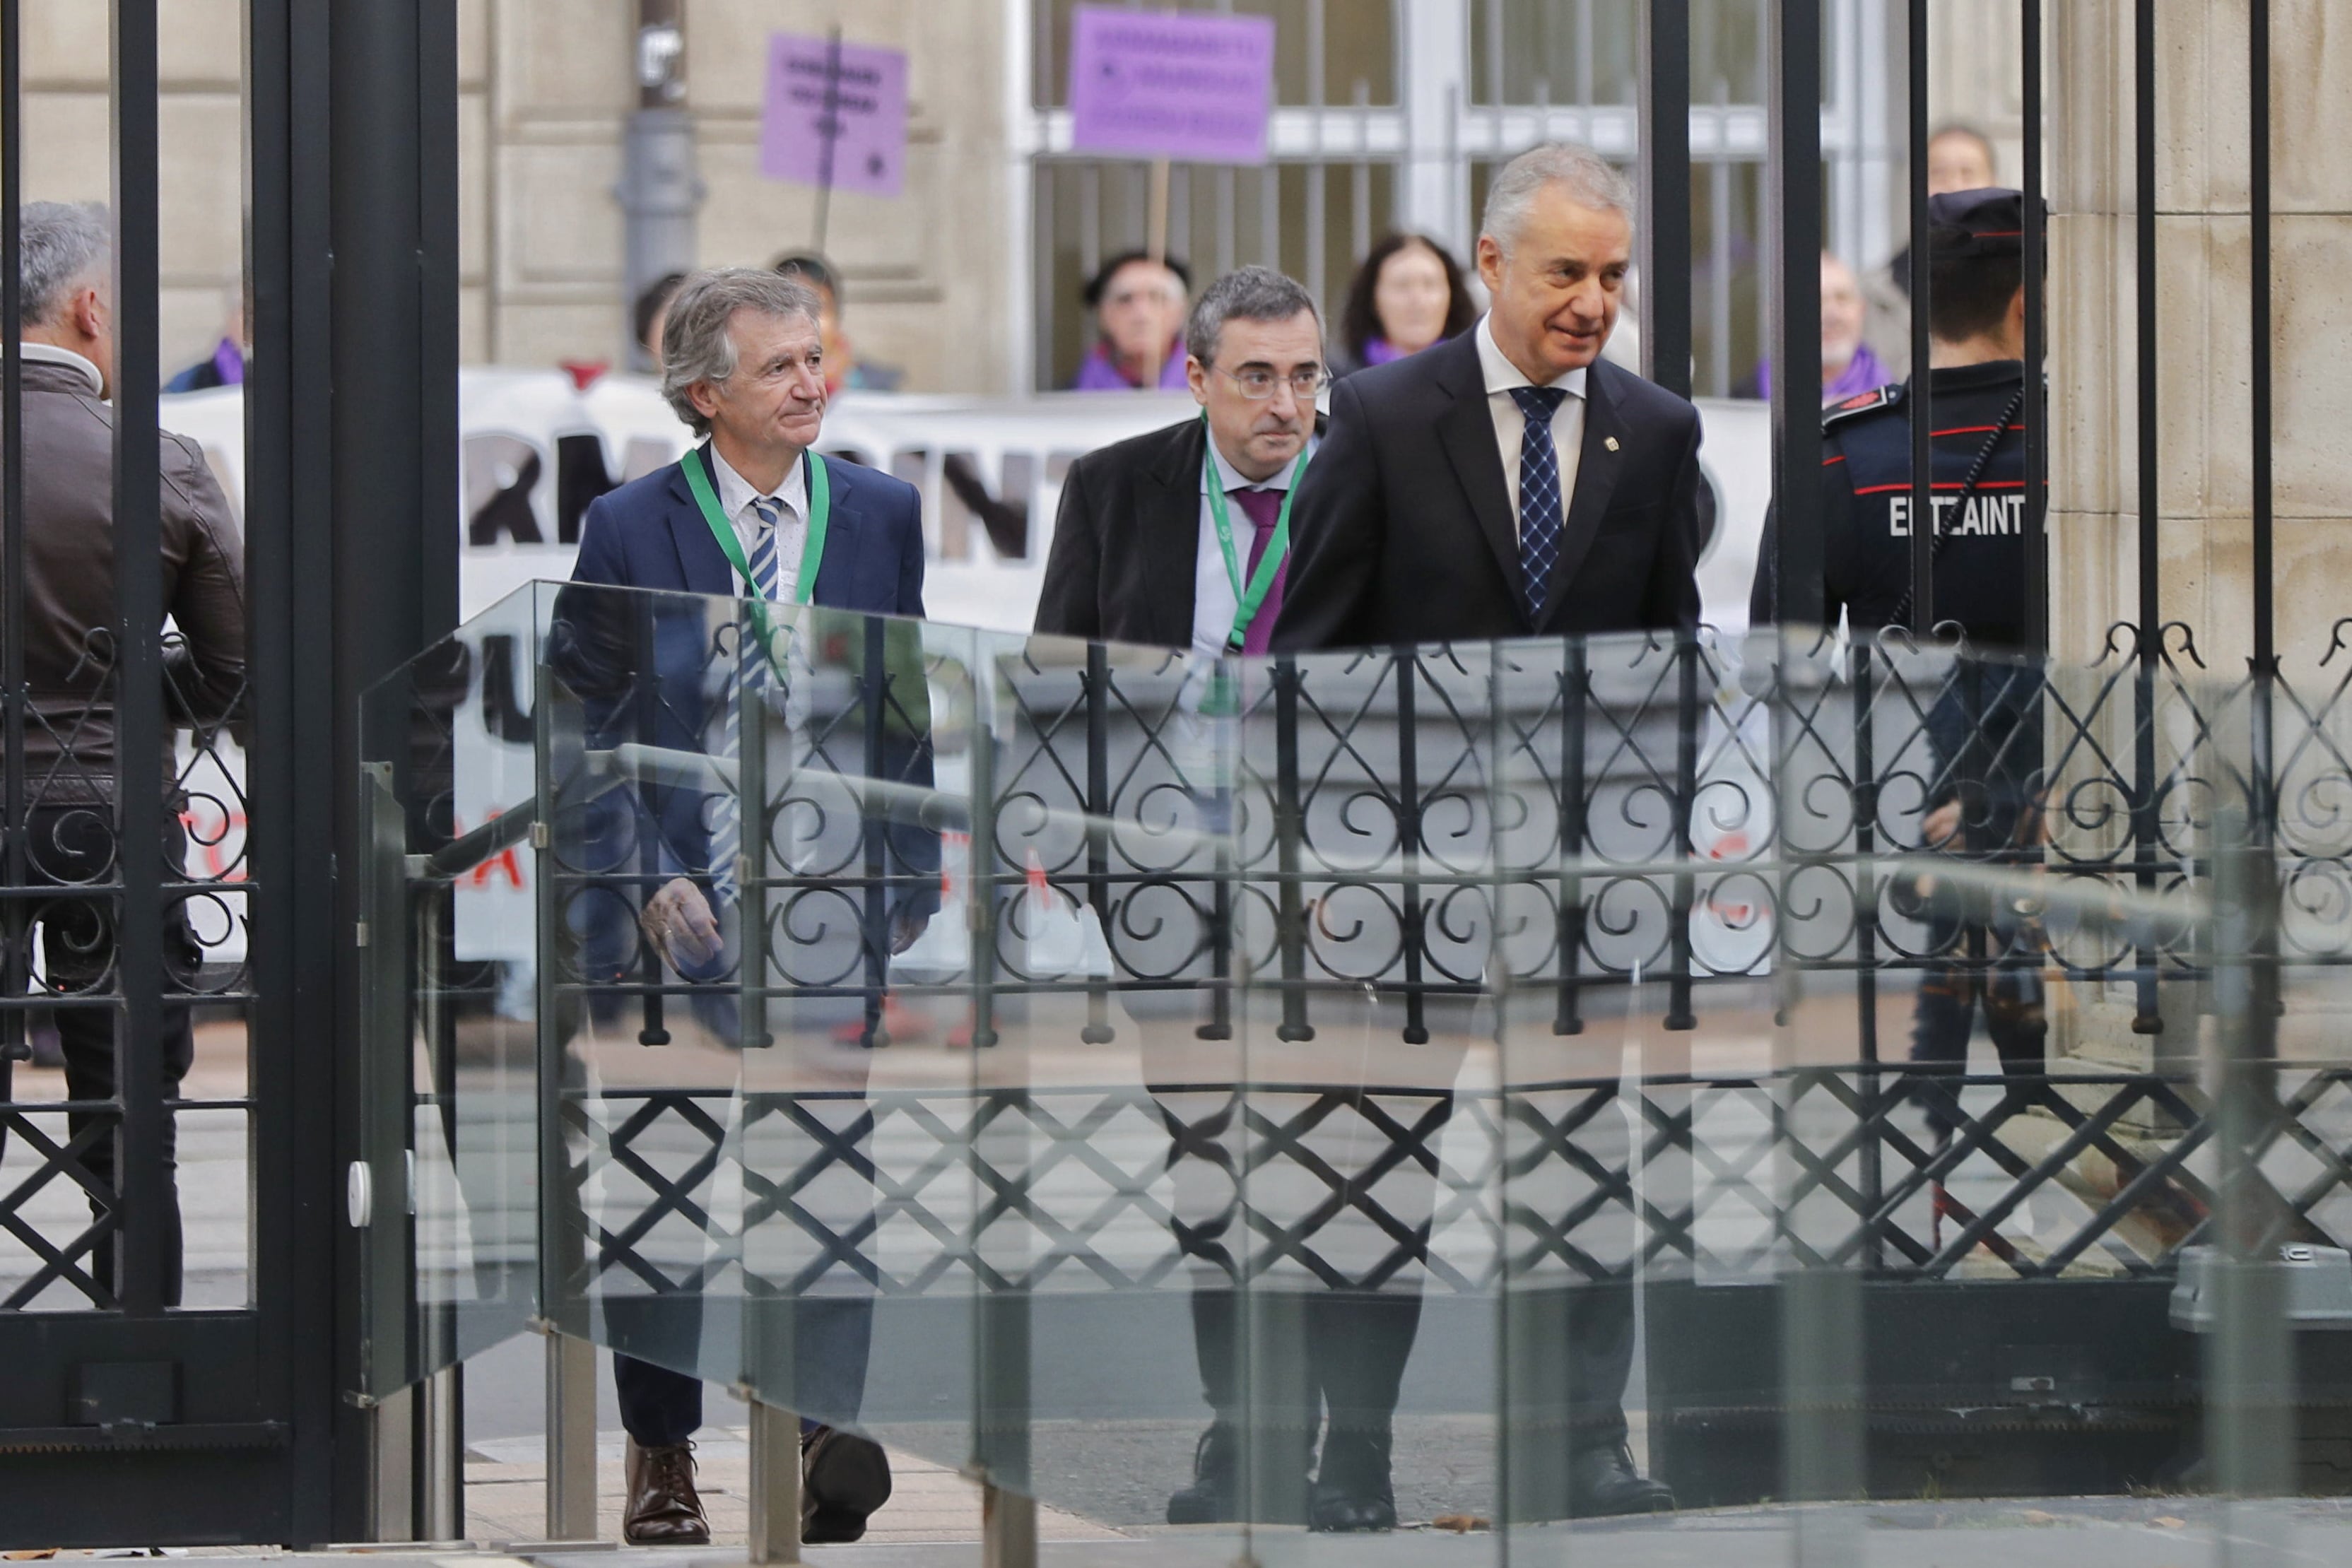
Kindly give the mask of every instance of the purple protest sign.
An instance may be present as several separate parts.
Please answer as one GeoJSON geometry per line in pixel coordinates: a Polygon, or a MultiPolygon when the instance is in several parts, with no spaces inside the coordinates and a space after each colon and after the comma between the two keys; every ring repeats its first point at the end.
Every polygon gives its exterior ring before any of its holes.
{"type": "Polygon", "coordinates": [[[833,43],[827,38],[772,35],[762,127],[761,170],[768,178],[881,196],[898,196],[902,190],[908,129],[906,54],[892,49],[833,43]]]}
{"type": "Polygon", "coordinates": [[[1276,45],[1276,24],[1266,17],[1161,14],[1084,5],[1074,16],[1069,99],[1075,149],[1209,162],[1262,164],[1267,158],[1276,45]]]}

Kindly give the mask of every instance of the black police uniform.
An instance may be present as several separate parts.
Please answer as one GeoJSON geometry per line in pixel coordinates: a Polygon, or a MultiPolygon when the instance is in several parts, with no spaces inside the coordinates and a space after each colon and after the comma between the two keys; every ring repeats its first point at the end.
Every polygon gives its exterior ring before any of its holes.
{"type": "MultiPolygon", "coordinates": [[[[2031,808],[2041,785],[2041,681],[2036,668],[2003,653],[2023,644],[2026,632],[2024,366],[2014,360],[1929,371],[1933,496],[1937,519],[1930,614],[1919,615],[1911,601],[1914,507],[1910,418],[1915,382],[1858,395],[1825,413],[1822,479],[1823,623],[1834,626],[1842,612],[1856,638],[1893,625],[1912,628],[1923,643],[1958,632],[1964,650],[1925,706],[1931,775],[1925,780],[1926,811],[1956,799],[1962,803],[1960,837],[1942,849],[1985,863],[2019,865],[2035,859],[2031,808]]],[[[1925,910],[1929,937],[1914,1019],[1911,1060],[1955,1074],[1963,1067],[1978,1001],[2005,1071],[2042,1071],[2045,1032],[2039,930],[2003,898],[1964,898],[1948,884],[1925,910]]],[[[1955,228],[1987,231],[2014,246],[2021,205],[2014,193],[1966,193],[1955,228]]],[[[1759,625],[1778,620],[1777,515],[1769,517],[1751,598],[1751,619],[1759,625]]],[[[1930,1124],[1947,1132],[1958,1122],[1957,1106],[1939,1090],[1925,1096],[1930,1124]]]]}

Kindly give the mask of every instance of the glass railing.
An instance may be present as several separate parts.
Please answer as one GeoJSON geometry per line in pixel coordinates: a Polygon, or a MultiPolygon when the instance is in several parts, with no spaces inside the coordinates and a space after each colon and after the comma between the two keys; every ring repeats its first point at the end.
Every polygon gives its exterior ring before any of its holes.
{"type": "Polygon", "coordinates": [[[541,585],[520,592],[374,692],[367,714],[370,1147],[349,1197],[369,1255],[367,1394],[386,1394],[537,1323],[982,1475],[1003,1490],[1208,1562],[1375,1561],[1356,1529],[1462,1530],[1523,1562],[1565,1559],[1573,1529],[1685,1528],[1696,1509],[1738,1538],[1816,1531],[1833,1556],[1870,1528],[2241,1530],[2219,1494],[2281,1497],[2331,1486],[2352,1307],[2352,1098],[2335,1032],[2352,823],[2336,711],[2273,682],[2203,684],[2156,658],[2074,670],[1925,647],[1636,636],[1227,661],[721,600],[541,585]]]}

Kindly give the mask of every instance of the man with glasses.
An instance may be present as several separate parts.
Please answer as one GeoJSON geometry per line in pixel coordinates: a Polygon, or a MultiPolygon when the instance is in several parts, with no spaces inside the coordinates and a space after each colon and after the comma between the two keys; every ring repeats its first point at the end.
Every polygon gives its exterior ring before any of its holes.
{"type": "Polygon", "coordinates": [[[1251,266],[1216,279],[1195,306],[1187,326],[1187,382],[1203,415],[1092,452],[1074,464],[1065,482],[1035,628],[1039,633],[1221,652],[1263,653],[1282,601],[1287,570],[1285,528],[1287,497],[1309,462],[1319,430],[1315,400],[1327,380],[1319,311],[1305,287],[1272,269],[1251,266]]]}

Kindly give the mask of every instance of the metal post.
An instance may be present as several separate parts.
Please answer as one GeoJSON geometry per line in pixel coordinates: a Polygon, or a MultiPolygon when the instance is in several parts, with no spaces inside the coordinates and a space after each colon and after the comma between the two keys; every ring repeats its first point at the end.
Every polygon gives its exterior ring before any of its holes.
{"type": "Polygon", "coordinates": [[[2295,1481],[2297,1387],[2278,1246],[2294,1236],[2297,1217],[2265,1175],[2260,1160],[2282,1117],[2276,1055],[2278,865],[2245,803],[2234,802],[2215,811],[2213,824],[2215,876],[2210,936],[2219,1057],[2207,1067],[2218,1088],[2216,1111],[2221,1129],[2214,1232],[2220,1242],[2219,1299],[2207,1346],[2206,1458],[2223,1497],[2252,1500],[2290,1493],[2295,1481]]]}
{"type": "Polygon", "coordinates": [[[1817,277],[1821,247],[1820,0],[1774,0],[1768,80],[1770,89],[1768,202],[1780,296],[1769,311],[1772,376],[1773,493],[1778,509],[1778,570],[1782,625],[1800,628],[1818,624],[1823,614],[1823,561],[1820,516],[1821,421],[1820,312],[1817,277]]]}
{"type": "Polygon", "coordinates": [[[597,1537],[596,1409],[596,1354],[593,1343],[551,1329],[545,1331],[545,1533],[551,1542],[590,1542],[597,1537]]]}
{"type": "Polygon", "coordinates": [[[2027,653],[2038,655],[2048,652],[2050,618],[2047,548],[2048,479],[2047,316],[2047,222],[2042,166],[2043,67],[2042,0],[2021,0],[2024,215],[2021,256],[2026,301],[2025,336],[2026,402],[2024,411],[2027,493],[2024,506],[2027,653]]]}
{"type": "Polygon", "coordinates": [[[800,1423],[795,1414],[752,1398],[748,1405],[750,1443],[748,1560],[754,1564],[797,1563],[802,1562],[800,1531],[802,1471],[800,1423]]]}
{"type": "MultiPolygon", "coordinates": [[[[301,234],[297,271],[324,273],[322,319],[296,323],[325,336],[323,363],[303,363],[302,399],[323,403],[323,418],[297,440],[323,440],[328,458],[319,490],[297,497],[298,535],[324,536],[324,549],[298,558],[292,594],[329,607],[316,638],[295,644],[294,658],[330,665],[318,712],[306,700],[300,720],[318,725],[318,766],[298,780],[298,790],[327,790],[334,810],[333,840],[320,849],[346,866],[366,852],[371,831],[356,780],[363,693],[456,622],[458,531],[425,527],[457,492],[457,101],[455,6],[444,1],[399,7],[356,0],[291,7],[302,26],[324,26],[324,39],[294,62],[324,68],[318,121],[330,127],[322,185],[324,232],[301,234]]],[[[351,939],[362,908],[358,876],[337,881],[327,943],[296,978],[302,986],[332,976],[334,1039],[357,1038],[365,1005],[366,956],[351,939]]],[[[337,1263],[341,1295],[356,1303],[362,1278],[357,1232],[347,1232],[337,1263]]],[[[343,1160],[367,1157],[357,1120],[347,1113],[337,1123],[343,1160]]],[[[351,1103],[347,1067],[331,1087],[339,1103],[351,1103]]]]}
{"type": "Polygon", "coordinates": [[[1284,1042],[1300,1042],[1315,1038],[1308,1018],[1306,970],[1306,914],[1302,883],[1303,809],[1297,738],[1300,675],[1296,657],[1285,653],[1275,661],[1276,779],[1275,821],[1278,884],[1277,936],[1281,989],[1281,1019],[1275,1035],[1284,1042]]]}
{"type": "Polygon", "coordinates": [[[1930,134],[1928,0],[1908,0],[1906,41],[1908,97],[1908,203],[1910,240],[1907,251],[1910,305],[1911,397],[1907,413],[1911,452],[1909,628],[1924,634],[1936,624],[1933,572],[1938,517],[1934,499],[1930,297],[1931,221],[1927,189],[1930,134]]]}
{"type": "MultiPolygon", "coordinates": [[[[2137,889],[2144,899],[2153,896],[2157,883],[2159,840],[2156,739],[2156,690],[2163,642],[2158,575],[2160,461],[2158,417],[2158,277],[2157,207],[2156,102],[2158,73],[2155,9],[2149,0],[2141,0],[2135,8],[2134,33],[2138,512],[2137,668],[2135,688],[2135,768],[2132,827],[2137,889]]],[[[2156,938],[2143,919],[2137,948],[2135,1034],[2154,1035],[2163,1032],[2156,974],[2156,938]]]]}
{"type": "Polygon", "coordinates": [[[1038,1545],[1037,1508],[1035,1499],[982,1483],[982,1568],[1036,1568],[1038,1545]]]}
{"type": "MultiPolygon", "coordinates": [[[[1692,250],[1690,123],[1691,92],[1689,0],[1651,0],[1645,9],[1641,143],[1643,191],[1643,341],[1647,378],[1683,397],[1691,396],[1693,377],[1692,250]]],[[[1590,11],[1580,14],[1580,24],[1589,27],[1590,11]]]]}
{"type": "MultiPolygon", "coordinates": [[[[24,606],[25,540],[21,361],[22,269],[0,265],[0,549],[5,551],[0,569],[0,792],[5,792],[5,818],[0,818],[6,889],[23,888],[27,873],[25,823],[27,800],[23,759],[26,720],[24,606]]],[[[0,0],[0,256],[20,256],[22,181],[20,0],[0,0]]],[[[22,902],[11,897],[0,912],[0,995],[12,1000],[27,993],[30,969],[23,933],[26,923],[22,902]]],[[[11,1098],[12,1061],[26,1058],[25,1011],[12,1007],[0,1010],[0,1103],[11,1098]]],[[[0,1154],[5,1154],[5,1133],[0,1131],[0,1154]]]]}
{"type": "Polygon", "coordinates": [[[2253,830],[2258,844],[2270,844],[2275,821],[2272,696],[2277,668],[2273,604],[2273,358],[2271,117],[2271,0],[2249,0],[2250,275],[2252,295],[2249,352],[2252,486],[2252,667],[2256,684],[2252,758],[2253,830]]]}
{"type": "MultiPolygon", "coordinates": [[[[1087,899],[1107,937],[1115,929],[1109,882],[1109,814],[1111,809],[1108,733],[1110,676],[1106,645],[1091,642],[1087,649],[1087,899]]],[[[1108,977],[1088,980],[1087,1022],[1081,1029],[1082,1042],[1104,1045],[1115,1037],[1109,1021],[1108,977]]]]}
{"type": "Polygon", "coordinates": [[[639,0],[634,68],[640,99],[625,129],[623,176],[615,194],[625,214],[624,310],[631,324],[625,329],[629,365],[641,371],[654,369],[651,359],[634,337],[634,305],[643,291],[667,274],[691,269],[697,259],[696,214],[707,191],[697,172],[694,125],[685,102],[687,90],[683,0],[639,0]]]}
{"type": "MultiPolygon", "coordinates": [[[[340,768],[336,672],[314,652],[334,644],[338,604],[320,585],[331,580],[332,530],[318,525],[331,508],[330,151],[317,128],[327,123],[329,37],[324,8],[304,0],[247,0],[247,127],[251,358],[244,388],[246,554],[249,613],[247,777],[252,884],[269,894],[250,901],[251,1069],[258,1127],[276,1130],[252,1140],[252,1191],[262,1196],[329,1190],[352,1152],[332,1113],[344,1064],[314,1042],[343,1036],[334,982],[341,951],[336,885],[313,872],[333,857],[342,800],[317,782],[340,768]]],[[[319,1261],[359,1239],[343,1227],[338,1205],[264,1199],[255,1206],[256,1301],[261,1343],[284,1349],[264,1359],[264,1401],[294,1410],[291,1544],[309,1546],[361,1535],[364,1413],[337,1397],[354,1384],[346,1345],[356,1340],[360,1305],[350,1278],[319,1261]]]]}
{"type": "Polygon", "coordinates": [[[415,1456],[414,1417],[416,1390],[404,1387],[367,1407],[366,1456],[369,1484],[365,1502],[365,1538],[373,1542],[414,1540],[415,1456]]]}
{"type": "Polygon", "coordinates": [[[418,1386],[417,1470],[415,1527],[419,1541],[457,1542],[465,1537],[463,1399],[463,1366],[456,1364],[435,1372],[418,1386]]]}
{"type": "Polygon", "coordinates": [[[162,793],[158,784],[164,757],[160,643],[163,627],[158,349],[156,0],[116,0],[113,19],[114,367],[113,501],[116,660],[112,680],[117,725],[116,873],[121,884],[116,979],[122,1001],[117,1041],[117,1183],[124,1215],[115,1288],[126,1313],[149,1316],[176,1303],[177,1259],[165,1257],[163,1214],[173,1197],[160,1155],[171,1113],[163,1108],[161,1040],[163,1009],[162,793]]]}
{"type": "MultiPolygon", "coordinates": [[[[1822,621],[1823,564],[1819,513],[1821,446],[1818,266],[1822,249],[1821,99],[1822,37],[1821,0],[1774,0],[1769,70],[1771,206],[1780,295],[1772,313],[1774,492],[1781,523],[1779,538],[1784,623],[1803,627],[1822,621]]],[[[1861,1482],[1861,1301],[1858,1275],[1846,1269],[1793,1267],[1781,1275],[1780,1300],[1786,1496],[1805,1502],[1856,1496],[1861,1482]]],[[[1798,1561],[1813,1564],[1860,1561],[1859,1521],[1839,1511],[1799,1513],[1798,1561]]],[[[1784,632],[1781,685],[1784,703],[1797,692],[1784,632]]]]}

